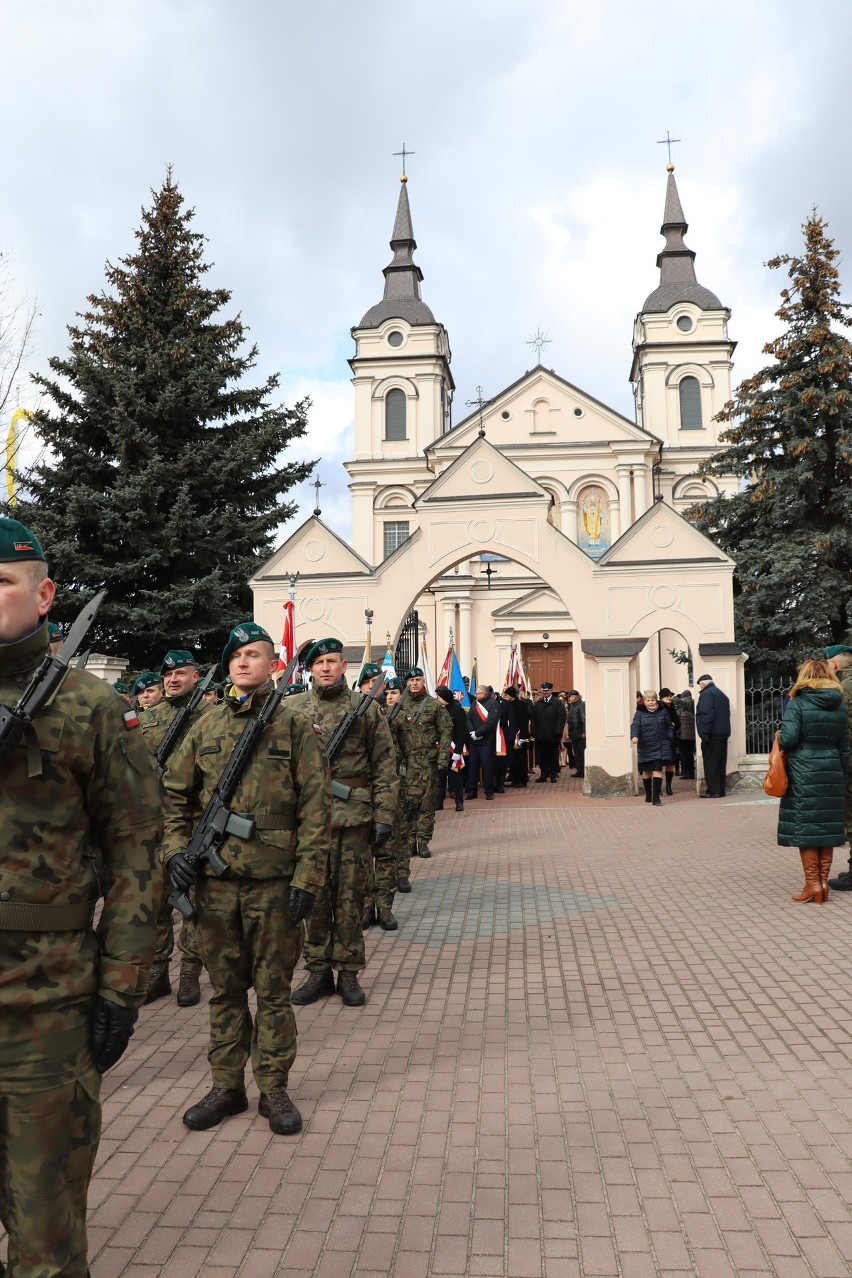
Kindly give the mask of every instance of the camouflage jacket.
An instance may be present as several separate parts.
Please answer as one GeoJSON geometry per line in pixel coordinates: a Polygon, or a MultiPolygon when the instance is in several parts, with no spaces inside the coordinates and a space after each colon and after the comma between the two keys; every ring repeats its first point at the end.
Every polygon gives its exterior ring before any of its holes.
{"type": "MultiPolygon", "coordinates": [[[[84,670],[72,668],[51,703],[36,715],[31,728],[0,766],[0,820],[3,832],[3,853],[0,865],[0,925],[4,905],[92,906],[101,895],[104,902],[97,926],[71,931],[0,931],[0,1058],[5,1072],[32,1062],[72,1057],[87,1042],[89,1007],[95,993],[123,1006],[141,1005],[146,977],[152,960],[162,875],[155,873],[157,848],[161,835],[161,808],[157,778],[140,732],[124,723],[125,704],[106,683],[84,670]]],[[[0,703],[14,705],[47,649],[46,626],[19,643],[0,647],[0,703]]]]}
{"type": "MultiPolygon", "coordinates": [[[[331,768],[332,779],[352,788],[349,799],[333,798],[332,827],[338,829],[369,824],[374,821],[393,825],[398,787],[395,755],[391,731],[379,706],[373,701],[365,715],[354,724],[331,768]]],[[[326,690],[313,683],[309,699],[300,698],[312,720],[314,730],[323,744],[327,744],[334,729],[350,710],[358,707],[362,698],[342,681],[326,690]]]]}
{"type": "MultiPolygon", "coordinates": [[[[164,698],[156,706],[143,710],[139,717],[144,739],[151,753],[155,754],[174,718],[193,696],[193,689],[175,698],[164,698]]],[[[200,717],[213,707],[202,699],[191,714],[187,728],[195,724],[200,717]]]]}
{"type": "MultiPolygon", "coordinates": [[[[852,667],[846,667],[839,670],[837,674],[841,684],[841,693],[844,706],[847,712],[849,722],[850,738],[852,738],[852,667]]],[[[852,756],[850,762],[850,773],[852,773],[852,756]]]]}
{"type": "Polygon", "coordinates": [[[422,798],[432,784],[439,760],[443,763],[449,760],[452,737],[452,721],[440,702],[425,692],[417,697],[408,692],[403,710],[397,720],[407,757],[406,772],[407,792],[412,799],[422,798]]]}
{"type": "MultiPolygon", "coordinates": [[[[327,882],[330,841],[331,796],[328,763],[310,721],[301,708],[305,697],[282,700],[245,770],[231,806],[234,812],[252,814],[258,825],[250,839],[227,836],[219,850],[232,875],[239,878],[292,879],[292,886],[314,893],[327,882]]],[[[242,701],[228,695],[220,706],[211,707],[192,727],[171,756],[163,781],[166,797],[165,837],[161,854],[165,861],[183,850],[207,804],[249,716],[263,706],[269,691],[263,688],[242,701]]],[[[213,873],[205,863],[202,874],[213,873]]]]}

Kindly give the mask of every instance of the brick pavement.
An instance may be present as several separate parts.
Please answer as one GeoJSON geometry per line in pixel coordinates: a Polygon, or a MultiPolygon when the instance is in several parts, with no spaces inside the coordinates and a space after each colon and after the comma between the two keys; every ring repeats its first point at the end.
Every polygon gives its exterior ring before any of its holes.
{"type": "Polygon", "coordinates": [[[169,999],[144,1010],[130,1053],[106,1079],[104,1136],[91,1197],[92,1278],[300,1275],[321,1278],[495,1275],[511,1278],[671,1275],[843,1276],[852,1273],[852,1058],[849,942],[852,898],[835,893],[826,907],[791,905],[801,880],[797,853],[774,846],[776,804],[750,794],[706,804],[683,792],[656,810],[637,799],[585,800],[567,779],[439,814],[431,860],[415,862],[412,895],[397,898],[400,933],[368,933],[367,1007],[349,1011],[335,998],[299,1011],[300,1046],[291,1088],[307,1122],[301,1137],[274,1138],[253,1110],[208,1133],[188,1133],[180,1114],[206,1087],[206,1007],[182,1011],[169,999]]]}

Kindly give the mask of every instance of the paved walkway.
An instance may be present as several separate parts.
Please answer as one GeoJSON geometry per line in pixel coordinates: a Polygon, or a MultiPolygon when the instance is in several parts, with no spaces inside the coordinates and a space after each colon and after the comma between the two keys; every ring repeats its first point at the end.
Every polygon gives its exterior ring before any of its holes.
{"type": "Polygon", "coordinates": [[[801,880],[797,854],[774,846],[776,805],[755,794],[702,803],[684,791],[657,810],[637,799],[587,800],[565,779],[439,814],[432,860],[416,862],[412,895],[398,898],[399,934],[368,933],[367,1008],[349,1011],[335,998],[299,1011],[300,1049],[291,1088],[307,1122],[301,1137],[276,1139],[253,1111],[209,1133],[189,1133],[180,1122],[183,1108],[206,1089],[206,1007],[181,1012],[170,999],[145,1010],[127,1058],[107,1077],[104,1137],[91,1199],[92,1278],[300,1275],[318,1278],[504,1275],[514,1278],[664,1275],[842,1277],[852,1273],[852,895],[834,894],[826,907],[791,905],[801,880]]]}

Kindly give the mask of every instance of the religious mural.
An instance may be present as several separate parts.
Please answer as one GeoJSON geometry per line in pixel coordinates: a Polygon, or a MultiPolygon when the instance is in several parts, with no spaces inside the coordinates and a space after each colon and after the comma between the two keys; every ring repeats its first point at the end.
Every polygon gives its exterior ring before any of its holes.
{"type": "Polygon", "coordinates": [[[606,492],[599,486],[591,486],[582,490],[579,495],[577,508],[578,528],[577,545],[592,558],[599,558],[611,545],[611,531],[609,498],[606,492]]]}

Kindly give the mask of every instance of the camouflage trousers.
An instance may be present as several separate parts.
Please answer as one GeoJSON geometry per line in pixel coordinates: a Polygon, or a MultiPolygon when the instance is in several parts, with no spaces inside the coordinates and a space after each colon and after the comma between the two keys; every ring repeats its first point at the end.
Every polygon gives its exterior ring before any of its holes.
{"type": "Polygon", "coordinates": [[[198,930],[204,962],[211,984],[209,1060],[214,1088],[242,1088],[245,1066],[250,1054],[254,1079],[262,1094],[286,1088],[290,1069],[296,1057],[297,1029],[290,998],[292,976],[302,948],[303,927],[292,923],[287,910],[290,879],[260,880],[201,876],[196,882],[198,930]],[[257,1007],[254,1020],[249,1007],[248,990],[255,989],[257,1007]]]}
{"type": "Polygon", "coordinates": [[[370,825],[332,829],[328,882],[318,893],[306,926],[305,965],[310,972],[345,971],[360,972],[366,965],[362,920],[368,879],[368,865],[371,858],[369,838],[370,825]]]}
{"type": "Polygon", "coordinates": [[[433,767],[425,790],[416,824],[416,838],[419,843],[427,842],[433,837],[435,822],[435,806],[437,798],[438,779],[437,774],[437,768],[433,767]]]}
{"type": "Polygon", "coordinates": [[[0,1078],[0,1219],[8,1234],[8,1257],[6,1273],[12,1278],[85,1278],[88,1273],[86,1220],[87,1194],[101,1131],[100,1080],[87,1049],[75,1063],[64,1062],[54,1069],[42,1067],[41,1078],[0,1078]]]}
{"type": "MultiPolygon", "coordinates": [[[[163,866],[164,888],[156,923],[156,946],[153,964],[153,971],[159,973],[167,970],[174,948],[173,909],[167,900],[173,889],[165,866],[163,866]]],[[[182,956],[181,970],[199,975],[203,965],[195,921],[183,920],[177,943],[182,956]]]]}
{"type": "Polygon", "coordinates": [[[366,867],[365,906],[372,904],[376,911],[384,908],[391,909],[397,886],[397,862],[396,839],[395,835],[378,849],[371,845],[369,850],[370,854],[368,863],[366,867]]]}

